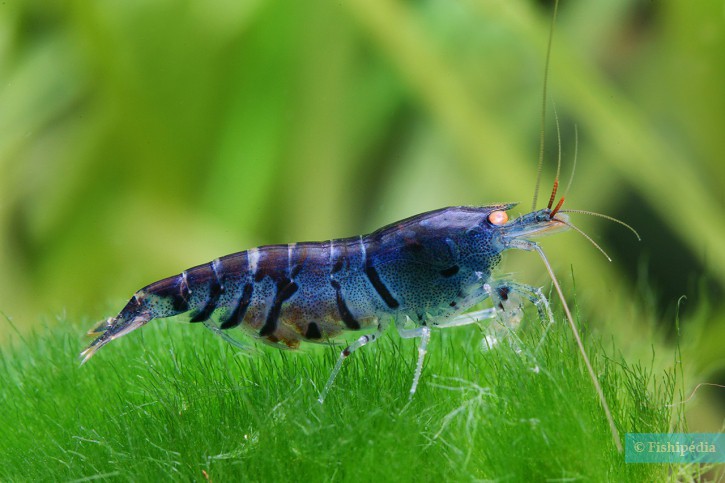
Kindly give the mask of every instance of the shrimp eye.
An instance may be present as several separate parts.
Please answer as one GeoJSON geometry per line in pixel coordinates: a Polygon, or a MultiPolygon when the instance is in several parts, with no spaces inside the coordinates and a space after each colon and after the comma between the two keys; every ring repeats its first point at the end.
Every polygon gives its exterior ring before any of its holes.
{"type": "Polygon", "coordinates": [[[508,214],[504,211],[498,210],[491,212],[488,216],[488,220],[491,224],[496,225],[502,225],[508,222],[508,214]]]}

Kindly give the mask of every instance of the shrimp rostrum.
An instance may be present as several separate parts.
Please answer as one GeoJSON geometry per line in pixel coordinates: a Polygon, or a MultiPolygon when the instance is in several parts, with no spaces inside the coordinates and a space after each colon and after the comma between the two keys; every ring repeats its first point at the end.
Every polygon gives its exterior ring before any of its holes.
{"type": "Polygon", "coordinates": [[[343,360],[355,350],[376,340],[392,320],[402,338],[420,338],[420,355],[410,393],[415,393],[431,328],[465,325],[496,315],[497,307],[466,313],[468,309],[491,297],[503,302],[513,292],[535,302],[545,302],[539,291],[531,287],[503,280],[492,281],[491,273],[500,261],[502,252],[510,248],[534,250],[539,246],[529,239],[535,236],[568,228],[567,216],[546,208],[509,221],[506,212],[515,204],[498,204],[480,207],[450,207],[421,214],[384,227],[368,235],[316,243],[312,242],[265,246],[225,256],[149,285],[136,292],[118,315],[105,321],[90,333],[99,335],[82,354],[84,362],[107,343],[136,329],[154,319],[174,317],[194,323],[200,322],[224,336],[233,331],[242,330],[265,342],[286,348],[297,348],[301,342],[321,342],[332,339],[344,332],[376,328],[363,335],[343,351],[321,398],[327,392],[343,360]]]}

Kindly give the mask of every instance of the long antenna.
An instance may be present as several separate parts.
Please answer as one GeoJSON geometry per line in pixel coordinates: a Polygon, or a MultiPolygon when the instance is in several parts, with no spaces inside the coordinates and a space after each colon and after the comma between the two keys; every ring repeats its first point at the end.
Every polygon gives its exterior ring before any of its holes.
{"type": "Polygon", "coordinates": [[[565,198],[568,194],[570,189],[573,182],[574,177],[577,163],[578,153],[578,129],[576,123],[574,126],[574,152],[573,163],[571,172],[570,177],[568,182],[564,194],[565,198]]]}
{"type": "MultiPolygon", "coordinates": [[[[547,205],[547,208],[551,209],[553,205],[559,185],[559,179],[561,167],[562,155],[561,133],[558,115],[554,104],[555,122],[557,135],[558,151],[557,168],[552,190],[549,201],[547,205]]],[[[565,197],[562,197],[555,209],[551,212],[550,216],[553,218],[554,214],[560,209],[565,197]]]]}
{"type": "MultiPolygon", "coordinates": [[[[612,435],[613,440],[619,452],[623,452],[620,436],[604,393],[592,366],[569,308],[557,279],[549,262],[542,249],[533,242],[530,246],[538,253],[544,263],[563,306],[567,319],[585,364],[606,416],[612,435]]],[[[550,62],[553,39],[558,9],[558,0],[555,0],[548,41],[544,74],[541,123],[539,154],[536,181],[532,207],[532,211],[536,211],[536,207],[541,180],[544,156],[547,92],[550,62]]],[[[561,162],[561,147],[560,134],[557,115],[557,134],[559,138],[559,162],[557,168],[557,174],[548,206],[551,210],[558,186],[561,162]]],[[[570,226],[587,238],[609,258],[606,254],[590,237],[574,226],[562,220],[556,220],[570,226]]],[[[560,209],[564,199],[563,197],[551,213],[552,218],[560,209]]],[[[566,188],[565,197],[573,178],[573,169],[572,176],[566,188]]],[[[618,220],[613,220],[623,224],[634,231],[631,227],[618,220]]],[[[598,213],[594,216],[603,216],[598,213]]],[[[571,212],[581,212],[575,210],[571,212]]]]}
{"type": "Polygon", "coordinates": [[[554,10],[552,18],[548,41],[544,75],[542,103],[542,109],[539,154],[535,190],[532,205],[532,211],[536,210],[536,206],[541,179],[544,156],[545,133],[547,94],[549,71],[550,61],[554,32],[558,10],[558,0],[554,4],[554,10]]]}
{"type": "Polygon", "coordinates": [[[572,315],[557,279],[542,249],[536,244],[530,244],[533,248],[541,257],[546,267],[555,288],[561,301],[568,321],[579,349],[588,371],[604,411],[611,430],[613,440],[619,452],[622,454],[623,450],[618,430],[615,423],[601,386],[595,373],[587,354],[572,315]]]}

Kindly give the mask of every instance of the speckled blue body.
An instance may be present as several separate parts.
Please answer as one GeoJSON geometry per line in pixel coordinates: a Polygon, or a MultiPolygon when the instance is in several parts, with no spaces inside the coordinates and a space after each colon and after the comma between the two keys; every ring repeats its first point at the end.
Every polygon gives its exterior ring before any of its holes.
{"type": "Polygon", "coordinates": [[[192,322],[203,322],[215,330],[222,332],[241,329],[269,343],[295,348],[303,341],[319,341],[334,337],[346,330],[356,330],[376,326],[381,318],[396,319],[406,316],[418,324],[459,314],[485,298],[484,286],[500,259],[500,254],[505,248],[505,227],[493,225],[488,219],[490,212],[510,209],[510,204],[479,207],[450,207],[417,215],[382,228],[368,235],[322,242],[265,246],[222,257],[147,286],[137,292],[118,316],[103,323],[95,332],[100,334],[86,352],[86,358],[107,342],[157,318],[181,316],[192,322]]]}

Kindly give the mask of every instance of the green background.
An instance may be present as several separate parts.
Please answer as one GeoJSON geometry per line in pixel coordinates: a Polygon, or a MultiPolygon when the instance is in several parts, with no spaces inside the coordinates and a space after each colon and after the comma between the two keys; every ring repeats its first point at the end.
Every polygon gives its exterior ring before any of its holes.
{"type": "MultiPolygon", "coordinates": [[[[513,214],[529,211],[536,175],[546,42],[551,16],[550,5],[508,0],[398,2],[394,1],[16,1],[0,2],[0,309],[21,332],[47,330],[59,321],[84,327],[117,312],[138,287],[221,255],[264,244],[343,237],[367,232],[395,220],[441,206],[521,200],[513,214]]],[[[725,237],[724,209],[725,17],[721,1],[645,2],[618,0],[563,2],[557,23],[547,104],[545,167],[539,206],[548,198],[557,156],[554,104],[562,127],[563,177],[566,181],[574,160],[574,125],[579,133],[577,172],[565,206],[610,214],[634,225],[644,238],[640,244],[620,226],[582,215],[572,218],[614,257],[611,264],[578,234],[563,234],[541,242],[568,289],[574,271],[579,309],[592,326],[632,358],[648,357],[650,347],[670,346],[677,299],[683,294],[683,337],[694,384],[723,380],[725,237]],[[690,320],[701,320],[698,331],[687,329],[690,320]]],[[[716,390],[707,389],[692,407],[695,429],[717,431],[723,423],[716,390]]],[[[533,254],[510,254],[503,269],[520,282],[546,285],[545,271],[533,254]]],[[[0,324],[0,340],[8,343],[11,324],[0,324]]]]}

